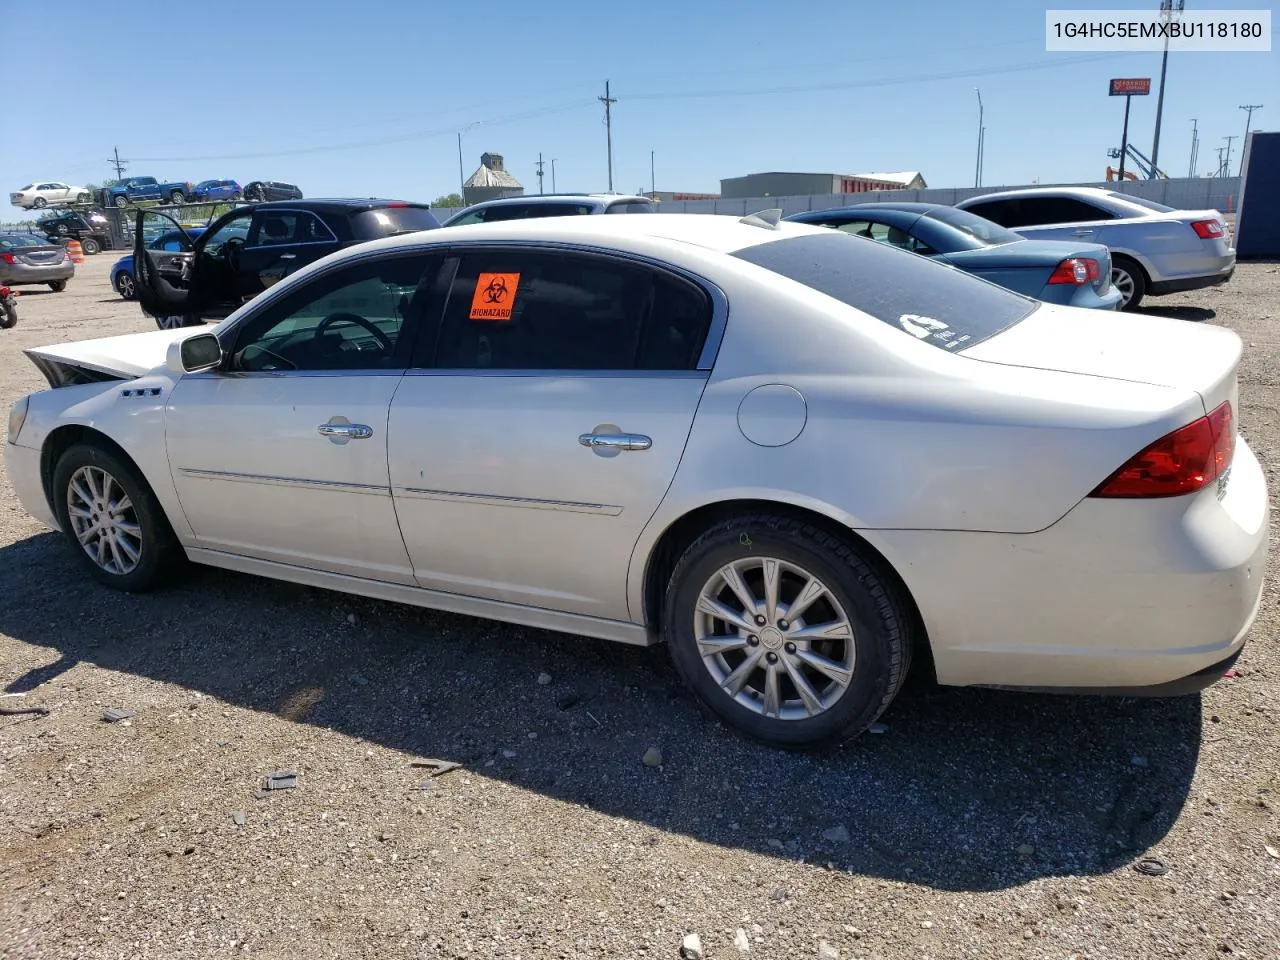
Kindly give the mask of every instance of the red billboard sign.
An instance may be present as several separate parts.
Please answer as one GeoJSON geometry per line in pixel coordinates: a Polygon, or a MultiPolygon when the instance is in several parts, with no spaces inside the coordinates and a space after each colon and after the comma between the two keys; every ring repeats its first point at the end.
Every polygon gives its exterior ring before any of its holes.
{"type": "Polygon", "coordinates": [[[1110,82],[1109,96],[1130,95],[1149,95],[1151,82],[1150,78],[1112,78],[1110,82]]]}

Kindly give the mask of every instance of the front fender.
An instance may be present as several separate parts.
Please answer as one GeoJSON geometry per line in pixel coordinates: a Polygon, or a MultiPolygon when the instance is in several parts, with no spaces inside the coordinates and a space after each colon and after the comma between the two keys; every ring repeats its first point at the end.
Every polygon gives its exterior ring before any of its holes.
{"type": "Polygon", "coordinates": [[[168,462],[165,441],[165,421],[168,399],[176,381],[167,375],[153,374],[136,379],[99,382],[46,390],[30,396],[27,417],[18,439],[20,446],[41,450],[42,460],[70,427],[102,435],[119,447],[135,464],[151,488],[181,543],[189,546],[194,539],[178,499],[168,462]]]}

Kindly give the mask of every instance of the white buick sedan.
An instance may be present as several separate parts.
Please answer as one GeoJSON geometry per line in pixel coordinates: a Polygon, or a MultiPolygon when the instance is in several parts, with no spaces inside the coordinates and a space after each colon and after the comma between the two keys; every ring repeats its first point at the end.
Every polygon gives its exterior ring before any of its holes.
{"type": "Polygon", "coordinates": [[[18,401],[8,418],[7,473],[29,514],[63,533],[82,566],[102,583],[130,592],[154,588],[189,561],[335,590],[635,644],[667,643],[682,677],[713,712],[749,736],[788,746],[825,744],[862,732],[894,700],[914,655],[926,657],[940,684],[1155,696],[1197,692],[1223,675],[1239,655],[1262,596],[1269,510],[1263,473],[1235,424],[1240,339],[1223,328],[1043,304],[908,252],[820,227],[781,222],[773,211],[750,217],[664,215],[527,220],[426,231],[357,245],[298,271],[211,328],[158,331],[27,350],[52,387],[18,401]]]}

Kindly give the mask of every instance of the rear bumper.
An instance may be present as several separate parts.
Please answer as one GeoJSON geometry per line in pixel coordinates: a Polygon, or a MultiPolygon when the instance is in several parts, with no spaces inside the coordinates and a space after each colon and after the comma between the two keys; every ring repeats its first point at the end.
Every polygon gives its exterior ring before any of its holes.
{"type": "Polygon", "coordinates": [[[74,262],[64,261],[62,263],[47,265],[6,264],[0,274],[0,282],[13,286],[17,285],[40,284],[70,279],[74,274],[74,262]]]}
{"type": "Polygon", "coordinates": [[[1159,281],[1154,281],[1149,285],[1148,292],[1153,295],[1163,295],[1200,289],[1225,283],[1231,279],[1235,268],[1234,255],[1229,266],[1218,272],[1208,275],[1159,281]]]}
{"type": "Polygon", "coordinates": [[[1057,303],[1068,306],[1091,309],[1118,310],[1122,299],[1121,293],[1114,287],[1109,286],[1105,294],[1099,295],[1092,285],[1086,285],[1079,287],[1071,287],[1064,285],[1046,285],[1039,299],[1046,302],[1057,303]]]}
{"type": "Polygon", "coordinates": [[[1217,679],[1242,649],[1261,602],[1267,556],[1270,512],[1263,471],[1242,438],[1221,500],[1215,485],[1193,496],[1144,501],[1086,499],[1055,524],[1035,534],[900,531],[867,533],[905,580],[920,609],[930,641],[939,683],[1074,692],[1164,695],[1201,689],[1217,679]]]}

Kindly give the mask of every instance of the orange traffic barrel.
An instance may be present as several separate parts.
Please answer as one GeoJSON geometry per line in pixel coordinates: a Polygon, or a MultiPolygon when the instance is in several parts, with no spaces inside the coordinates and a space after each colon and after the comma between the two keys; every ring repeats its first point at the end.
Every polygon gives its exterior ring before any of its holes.
{"type": "Polygon", "coordinates": [[[66,251],[69,258],[73,263],[85,263],[85,256],[80,241],[73,239],[66,244],[66,251]]]}

